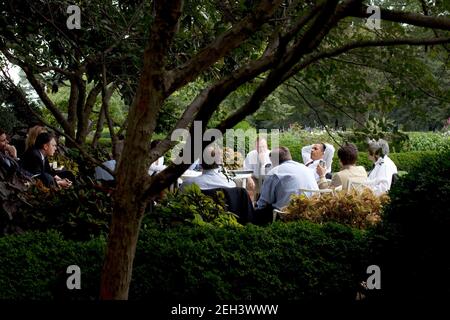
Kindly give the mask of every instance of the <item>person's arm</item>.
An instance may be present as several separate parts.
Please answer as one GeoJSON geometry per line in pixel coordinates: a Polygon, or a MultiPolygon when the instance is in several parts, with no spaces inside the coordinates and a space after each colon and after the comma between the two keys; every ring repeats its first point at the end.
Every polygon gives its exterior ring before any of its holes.
{"type": "Polygon", "coordinates": [[[302,155],[303,163],[306,164],[311,161],[311,155],[312,145],[307,146],[303,147],[301,151],[302,155]]]}
{"type": "Polygon", "coordinates": [[[339,174],[335,173],[334,175],[333,173],[332,180],[330,186],[330,187],[334,188],[338,187],[342,185],[342,181],[339,174]]]}
{"type": "Polygon", "coordinates": [[[377,164],[377,166],[380,166],[376,172],[375,171],[375,175],[371,175],[370,179],[375,180],[375,184],[371,186],[372,191],[378,196],[388,191],[390,186],[389,182],[392,178],[388,176],[388,172],[386,164],[377,164]]]}
{"type": "Polygon", "coordinates": [[[319,175],[319,179],[317,182],[319,189],[325,189],[329,187],[329,184],[325,176],[327,170],[323,167],[319,165],[318,165],[316,169],[317,174],[319,175]]]}
{"type": "Polygon", "coordinates": [[[324,159],[326,163],[327,168],[327,172],[331,172],[333,158],[335,151],[335,149],[333,145],[329,144],[325,144],[326,148],[324,154],[324,159]]]}
{"type": "Polygon", "coordinates": [[[9,144],[8,143],[5,147],[5,150],[9,156],[15,159],[17,159],[17,151],[15,147],[9,144]]]}
{"type": "Polygon", "coordinates": [[[261,194],[257,202],[257,208],[263,208],[276,202],[276,197],[275,188],[276,186],[279,182],[279,178],[275,175],[270,175],[264,180],[261,192],[261,194]]]}

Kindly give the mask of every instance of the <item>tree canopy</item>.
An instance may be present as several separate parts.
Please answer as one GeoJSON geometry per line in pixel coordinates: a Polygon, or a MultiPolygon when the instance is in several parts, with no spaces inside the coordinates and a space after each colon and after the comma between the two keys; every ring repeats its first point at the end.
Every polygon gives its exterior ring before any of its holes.
{"type": "MultiPolygon", "coordinates": [[[[110,0],[74,1],[81,9],[81,29],[68,29],[66,25],[68,1],[45,0],[3,0],[0,4],[3,13],[0,19],[0,46],[2,67],[9,63],[20,67],[45,108],[49,111],[65,134],[80,146],[86,142],[97,99],[101,99],[96,124],[98,129],[108,124],[114,144],[117,134],[110,113],[110,100],[114,92],[119,92],[125,106],[126,118],[121,125],[126,132],[125,145],[116,174],[117,185],[112,223],[102,281],[102,298],[127,299],[136,243],[143,214],[149,202],[185,171],[190,164],[172,165],[154,177],[147,176],[148,166],[172,148],[171,133],[176,129],[193,129],[193,121],[201,121],[203,130],[211,126],[223,132],[247,118],[259,125],[270,126],[311,118],[306,107],[323,123],[333,123],[337,116],[343,124],[349,119],[360,124],[369,113],[381,114],[389,113],[413,128],[420,128],[406,115],[411,111],[423,118],[423,124],[431,125],[448,116],[448,50],[450,23],[448,2],[429,0],[405,1],[317,0],[304,1],[286,0],[249,0],[229,1],[213,0],[159,1],[110,0]],[[70,88],[65,114],[48,91],[57,92],[62,85],[70,88]],[[369,5],[378,5],[381,20],[380,29],[372,29],[366,25],[366,19],[373,19],[369,5]],[[165,132],[167,137],[149,152],[148,144],[158,130],[165,132]]],[[[22,89],[11,84],[5,71],[1,82],[7,82],[9,89],[22,96],[22,105],[26,105],[27,98],[22,89]]],[[[192,155],[195,159],[200,156],[201,149],[192,155]]]]}

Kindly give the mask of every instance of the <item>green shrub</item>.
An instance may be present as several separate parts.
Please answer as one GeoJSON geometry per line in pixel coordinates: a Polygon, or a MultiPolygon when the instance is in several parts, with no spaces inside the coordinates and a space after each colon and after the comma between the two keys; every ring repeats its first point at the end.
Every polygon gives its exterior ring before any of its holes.
{"type": "Polygon", "coordinates": [[[225,196],[222,192],[218,192],[215,198],[204,195],[197,185],[193,184],[181,191],[178,189],[174,192],[168,192],[155,207],[153,213],[146,216],[143,223],[149,223],[156,222],[160,227],[165,228],[182,224],[194,225],[227,226],[241,226],[237,221],[236,217],[233,213],[226,211],[225,200],[225,196]]]}
{"type": "Polygon", "coordinates": [[[91,181],[87,180],[82,183],[73,185],[70,189],[53,190],[46,188],[39,182],[21,195],[29,205],[19,207],[12,220],[7,222],[9,230],[37,230],[44,231],[50,229],[54,229],[59,231],[67,238],[79,240],[85,240],[101,234],[106,235],[112,211],[112,201],[110,193],[102,187],[91,181]]]}
{"type": "Polygon", "coordinates": [[[425,298],[438,299],[450,296],[450,265],[448,257],[448,246],[450,242],[450,214],[448,202],[450,198],[450,151],[428,159],[399,180],[390,191],[391,202],[385,211],[380,229],[375,232],[370,245],[371,251],[367,255],[381,268],[383,276],[383,297],[387,299],[394,299],[401,297],[408,300],[425,298]]]}
{"type": "MultiPolygon", "coordinates": [[[[148,225],[141,231],[138,243],[130,292],[130,299],[139,300],[160,299],[205,301],[211,299],[236,300],[242,301],[251,299],[304,300],[324,298],[353,301],[361,275],[366,270],[360,263],[365,247],[364,233],[336,224],[317,225],[307,222],[276,223],[264,228],[251,225],[241,228],[181,227],[164,230],[148,225]]],[[[65,241],[60,234],[50,231],[46,233],[33,232],[18,236],[0,237],[0,299],[93,299],[97,297],[101,266],[106,242],[103,237],[85,242],[65,241]],[[81,267],[81,290],[68,291],[64,286],[68,276],[65,272],[67,267],[73,263],[81,267]]]]}
{"type": "Polygon", "coordinates": [[[42,300],[65,299],[96,299],[99,293],[100,273],[105,245],[105,240],[101,238],[84,242],[65,241],[59,232],[49,231],[45,233],[31,232],[25,234],[0,238],[0,299],[17,300],[42,300]],[[81,270],[81,290],[67,290],[66,281],[69,276],[66,272],[69,265],[78,265],[81,270]]]}
{"type": "Polygon", "coordinates": [[[303,195],[294,196],[289,204],[283,211],[285,211],[281,216],[282,221],[308,220],[316,223],[335,222],[352,227],[361,229],[365,229],[375,225],[381,221],[380,215],[383,207],[387,204],[389,197],[385,195],[378,197],[370,190],[366,189],[361,192],[354,190],[349,192],[341,191],[334,194],[315,195],[309,198],[303,195]]]}
{"type": "Polygon", "coordinates": [[[409,142],[406,148],[407,151],[433,151],[444,152],[450,150],[450,135],[442,133],[426,132],[410,132],[409,135],[409,142]]]}
{"type": "MultiPolygon", "coordinates": [[[[438,152],[434,151],[412,151],[414,152],[390,153],[389,156],[396,165],[399,172],[400,171],[404,171],[408,172],[412,170],[416,167],[420,165],[424,161],[428,161],[428,159],[432,159],[440,156],[438,152]]],[[[367,152],[359,152],[358,155],[357,165],[365,166],[366,171],[370,171],[373,167],[373,163],[368,158],[367,152]]],[[[337,172],[340,171],[339,161],[336,151],[333,161],[332,168],[333,172],[337,172]]]]}
{"type": "Polygon", "coordinates": [[[323,297],[345,298],[351,300],[355,297],[358,279],[360,255],[364,242],[361,233],[340,225],[328,224],[321,226],[304,222],[290,224],[276,223],[264,228],[251,225],[244,228],[183,228],[162,232],[155,229],[144,230],[141,236],[137,251],[131,294],[131,299],[158,297],[177,299],[207,299],[242,300],[257,299],[298,300],[323,297]]]}
{"type": "Polygon", "coordinates": [[[393,153],[388,156],[393,160],[396,165],[399,171],[405,171],[410,172],[415,168],[428,161],[433,161],[433,159],[438,158],[442,156],[442,154],[436,151],[411,151],[413,152],[393,153]]]}

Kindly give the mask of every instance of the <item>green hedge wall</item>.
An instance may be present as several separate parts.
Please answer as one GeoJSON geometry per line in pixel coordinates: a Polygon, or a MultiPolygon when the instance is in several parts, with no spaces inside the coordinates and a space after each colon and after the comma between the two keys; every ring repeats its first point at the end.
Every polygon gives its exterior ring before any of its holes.
{"type": "MultiPolygon", "coordinates": [[[[410,152],[394,153],[389,154],[389,156],[397,166],[398,171],[404,171],[409,172],[419,165],[424,161],[436,158],[440,156],[439,152],[435,151],[414,151],[410,152]]],[[[357,164],[365,167],[367,171],[372,170],[373,164],[368,158],[368,154],[365,152],[359,152],[357,164]]],[[[337,150],[333,159],[332,169],[334,173],[340,171],[339,164],[339,160],[337,156],[337,150]]]]}
{"type": "MultiPolygon", "coordinates": [[[[360,265],[366,242],[362,232],[335,224],[316,225],[308,222],[276,223],[268,227],[249,226],[241,228],[218,228],[184,227],[164,231],[148,226],[142,231],[138,245],[130,294],[130,299],[196,299],[200,300],[219,299],[244,300],[255,299],[282,299],[297,300],[319,298],[327,298],[353,300],[360,280],[359,275],[365,272],[365,267],[360,265]]],[[[9,236],[0,239],[0,299],[95,299],[97,295],[105,240],[100,237],[83,243],[62,239],[61,235],[51,231],[46,233],[30,233],[19,236],[9,236]],[[67,265],[78,264],[81,269],[81,290],[68,291],[65,287],[67,265]]]]}
{"type": "Polygon", "coordinates": [[[450,263],[448,257],[450,238],[450,212],[449,208],[450,190],[450,152],[446,152],[425,162],[411,171],[397,182],[390,191],[391,203],[384,211],[383,222],[370,238],[368,257],[372,258],[372,263],[379,265],[382,271],[382,294],[379,298],[394,301],[400,299],[407,301],[430,299],[436,301],[450,297],[450,263]]]}
{"type": "Polygon", "coordinates": [[[0,299],[17,300],[83,299],[93,299],[98,296],[101,265],[106,240],[100,238],[84,242],[68,241],[63,239],[62,235],[54,231],[43,232],[31,232],[20,235],[4,237],[0,238],[0,299]],[[65,273],[69,265],[77,265],[81,268],[82,290],[66,290],[66,280],[69,275],[65,273]]]}

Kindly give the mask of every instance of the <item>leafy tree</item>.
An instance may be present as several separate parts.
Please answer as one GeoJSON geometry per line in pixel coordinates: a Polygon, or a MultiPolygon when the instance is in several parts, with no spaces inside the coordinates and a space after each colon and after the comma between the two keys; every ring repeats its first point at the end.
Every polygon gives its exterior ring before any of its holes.
{"type": "MultiPolygon", "coordinates": [[[[341,64],[325,63],[346,54],[354,53],[369,62],[374,49],[385,48],[378,57],[381,65],[390,60],[391,52],[409,52],[413,46],[425,46],[441,54],[437,45],[449,43],[450,21],[446,5],[438,2],[424,14],[419,2],[402,6],[400,1],[381,1],[382,30],[368,30],[363,24],[371,14],[367,12],[367,0],[342,0],[292,1],[288,0],[232,1],[201,0],[145,1],[78,1],[86,15],[84,29],[68,33],[64,30],[65,37],[54,39],[55,25],[65,28],[64,2],[36,1],[37,7],[17,0],[2,6],[6,13],[0,21],[4,30],[1,34],[0,50],[8,60],[21,66],[43,102],[68,133],[75,133],[75,122],[61,116],[45,96],[37,74],[50,71],[71,82],[72,119],[78,116],[76,135],[81,142],[87,126],[81,114],[83,110],[92,111],[93,105],[87,105],[86,82],[92,80],[105,99],[107,86],[117,85],[125,101],[130,102],[124,151],[118,165],[112,220],[101,284],[101,298],[106,299],[127,299],[131,278],[133,261],[142,218],[149,203],[185,171],[190,164],[171,165],[156,176],[147,176],[148,166],[175,146],[170,135],[175,129],[189,129],[193,136],[193,121],[201,121],[203,132],[208,126],[223,131],[234,126],[258,110],[264,101],[285,82],[295,94],[301,92],[296,82],[314,79],[320,92],[340,93],[341,89],[332,83],[333,76],[341,64]],[[149,152],[148,143],[154,136],[160,115],[179,91],[196,83],[205,82],[185,104],[164,140],[149,152]],[[227,108],[228,97],[245,85],[246,95],[237,98],[231,110],[227,108]],[[59,14],[52,19],[41,10],[48,2],[59,14]],[[83,97],[75,105],[75,92],[83,97]],[[135,24],[129,24],[134,15],[139,16],[135,24]]],[[[343,72],[339,74],[348,90],[356,92],[350,98],[352,108],[367,110],[367,103],[375,96],[364,81],[371,73],[361,70],[348,80],[343,72]]],[[[395,106],[391,87],[377,94],[388,102],[389,109],[395,106]]],[[[199,157],[201,151],[191,147],[193,159],[199,157]]],[[[305,104],[314,107],[307,97],[303,94],[305,104]]],[[[385,104],[369,107],[375,109],[385,104]]]]}

